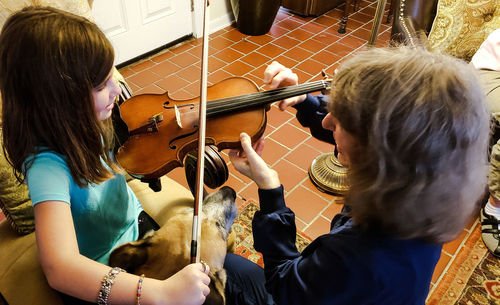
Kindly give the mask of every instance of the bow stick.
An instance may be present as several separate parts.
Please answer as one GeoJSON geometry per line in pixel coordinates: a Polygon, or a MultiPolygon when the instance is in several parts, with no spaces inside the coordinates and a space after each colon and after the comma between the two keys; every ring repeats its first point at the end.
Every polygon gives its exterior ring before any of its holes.
{"type": "Polygon", "coordinates": [[[200,102],[199,113],[199,129],[198,152],[196,182],[196,188],[193,219],[191,247],[191,263],[196,263],[200,262],[200,255],[201,225],[201,220],[199,216],[199,213],[202,208],[204,188],[203,187],[205,151],[206,118],[207,90],[208,42],[208,10],[209,0],[203,0],[204,4],[203,25],[202,53],[201,66],[200,102]]]}

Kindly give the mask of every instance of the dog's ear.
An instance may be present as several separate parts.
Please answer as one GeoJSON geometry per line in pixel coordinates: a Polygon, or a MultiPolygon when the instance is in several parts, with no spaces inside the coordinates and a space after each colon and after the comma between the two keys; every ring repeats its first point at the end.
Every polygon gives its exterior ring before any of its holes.
{"type": "Polygon", "coordinates": [[[226,270],[222,269],[214,272],[215,273],[209,272],[209,276],[211,280],[209,286],[210,292],[206,299],[204,303],[206,305],[225,305],[226,301],[225,296],[225,288],[227,277],[226,270]]]}
{"type": "Polygon", "coordinates": [[[133,242],[127,243],[118,247],[111,253],[109,261],[109,265],[115,267],[120,267],[124,269],[129,273],[134,274],[136,270],[146,262],[148,258],[148,253],[147,248],[151,245],[150,238],[146,238],[133,242]]]}

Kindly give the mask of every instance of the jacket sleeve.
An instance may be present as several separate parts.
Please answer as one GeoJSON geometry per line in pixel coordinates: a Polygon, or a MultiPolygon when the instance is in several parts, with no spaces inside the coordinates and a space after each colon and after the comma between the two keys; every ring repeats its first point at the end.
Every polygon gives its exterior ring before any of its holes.
{"type": "Polygon", "coordinates": [[[309,127],[312,136],[319,140],[323,141],[328,143],[335,144],[332,131],[324,129],[322,126],[322,120],[328,113],[326,106],[327,101],[328,97],[324,95],[317,95],[315,96],[308,94],[306,98],[303,102],[296,105],[294,107],[297,111],[296,117],[301,125],[305,127],[309,127]]]}
{"type": "MultiPolygon", "coordinates": [[[[342,274],[346,274],[348,270],[345,269],[344,264],[337,264],[338,260],[335,253],[324,247],[316,247],[315,245],[321,244],[321,239],[312,242],[308,247],[308,255],[301,255],[295,246],[296,232],[294,213],[284,204],[283,186],[270,190],[259,190],[260,204],[260,210],[255,213],[252,224],[255,249],[263,254],[264,262],[264,269],[266,280],[266,289],[271,293],[276,304],[318,304],[325,299],[325,293],[335,293],[337,288],[346,289],[342,274]]],[[[336,294],[342,299],[346,294],[345,292],[336,294]]]]}

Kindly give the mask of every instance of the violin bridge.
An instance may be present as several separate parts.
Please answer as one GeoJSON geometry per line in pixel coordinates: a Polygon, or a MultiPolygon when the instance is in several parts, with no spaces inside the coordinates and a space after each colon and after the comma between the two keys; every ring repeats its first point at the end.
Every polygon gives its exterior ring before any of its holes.
{"type": "Polygon", "coordinates": [[[177,123],[180,128],[183,128],[181,118],[180,112],[177,106],[178,105],[174,105],[174,109],[176,120],[177,123]]]}

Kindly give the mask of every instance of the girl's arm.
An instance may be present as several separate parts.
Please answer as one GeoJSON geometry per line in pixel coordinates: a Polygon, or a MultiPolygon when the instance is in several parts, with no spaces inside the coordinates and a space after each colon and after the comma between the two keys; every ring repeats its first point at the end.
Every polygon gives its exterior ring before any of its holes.
{"type": "MultiPolygon", "coordinates": [[[[68,203],[57,201],[46,201],[35,204],[35,218],[36,236],[41,264],[50,286],[59,291],[77,298],[96,303],[103,277],[109,272],[110,267],[89,259],[79,253],[70,207],[68,203]]],[[[209,277],[201,271],[205,268],[200,264],[190,264],[171,277],[163,281],[148,278],[144,279],[141,296],[141,304],[202,304],[209,291],[208,285],[210,281],[209,277]]],[[[116,277],[109,296],[108,304],[136,304],[137,287],[139,276],[121,272],[116,277]]]]}

